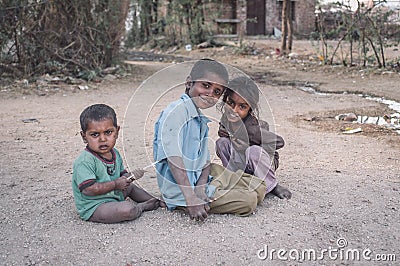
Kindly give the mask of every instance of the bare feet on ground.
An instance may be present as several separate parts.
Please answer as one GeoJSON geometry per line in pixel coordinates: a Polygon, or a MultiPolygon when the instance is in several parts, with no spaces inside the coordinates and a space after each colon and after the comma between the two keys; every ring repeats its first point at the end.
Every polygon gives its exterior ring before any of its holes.
{"type": "Polygon", "coordinates": [[[138,205],[142,210],[143,211],[147,211],[154,210],[161,206],[162,205],[160,200],[156,198],[153,198],[141,203],[138,203],[138,205]]]}
{"type": "Polygon", "coordinates": [[[278,184],[277,184],[275,188],[271,191],[271,193],[281,199],[290,199],[292,195],[292,193],[286,188],[278,184]]]}

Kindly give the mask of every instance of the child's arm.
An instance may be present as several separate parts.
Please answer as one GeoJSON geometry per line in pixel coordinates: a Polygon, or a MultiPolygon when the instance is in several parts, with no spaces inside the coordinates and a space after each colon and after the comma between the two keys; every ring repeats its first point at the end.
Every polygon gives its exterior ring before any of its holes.
{"type": "Polygon", "coordinates": [[[171,170],[173,176],[176,182],[179,186],[181,190],[186,201],[187,209],[189,213],[191,219],[199,220],[204,221],[205,218],[207,218],[207,207],[202,199],[198,198],[189,181],[184,163],[181,157],[176,156],[168,157],[168,164],[171,170]]]}
{"type": "Polygon", "coordinates": [[[227,119],[225,114],[223,114],[219,123],[219,127],[218,134],[219,137],[225,137],[229,138],[231,135],[226,127],[227,127],[228,123],[227,119]]]}
{"type": "MultiPolygon", "coordinates": [[[[208,182],[209,174],[210,176],[211,165],[209,161],[208,160],[204,168],[203,169],[199,179],[195,187],[195,191],[196,195],[206,203],[211,202],[211,200],[206,194],[206,186],[208,182]]],[[[207,212],[209,209],[209,207],[210,206],[206,205],[208,208],[206,208],[207,212]]]]}
{"type": "Polygon", "coordinates": [[[267,122],[260,120],[260,125],[258,130],[254,130],[249,137],[256,145],[259,145],[270,154],[274,154],[275,151],[283,147],[285,143],[282,137],[270,131],[269,130],[269,126],[267,122]]]}
{"type": "Polygon", "coordinates": [[[224,126],[220,123],[219,129],[218,132],[218,136],[221,137],[225,137],[229,138],[230,136],[229,132],[228,132],[224,126]]]}
{"type": "Polygon", "coordinates": [[[118,190],[122,191],[126,189],[132,181],[128,180],[125,176],[122,176],[117,179],[112,181],[106,182],[96,182],[82,190],[82,193],[88,196],[93,196],[105,194],[109,192],[114,190],[118,190]]]}
{"type": "Polygon", "coordinates": [[[262,133],[261,146],[268,152],[272,152],[272,153],[276,150],[282,148],[284,145],[284,141],[282,137],[273,133],[269,131],[262,131],[262,133]]]}

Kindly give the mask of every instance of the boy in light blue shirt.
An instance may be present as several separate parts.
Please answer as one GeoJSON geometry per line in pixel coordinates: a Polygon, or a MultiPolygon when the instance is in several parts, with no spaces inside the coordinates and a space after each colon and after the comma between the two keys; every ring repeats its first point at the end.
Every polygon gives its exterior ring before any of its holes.
{"type": "MultiPolygon", "coordinates": [[[[154,149],[154,159],[161,162],[156,165],[157,172],[159,173],[158,184],[169,209],[173,209],[178,206],[186,206],[185,198],[181,191],[180,187],[176,184],[175,179],[169,165],[165,159],[166,158],[178,157],[182,159],[188,180],[191,185],[195,186],[200,178],[204,168],[210,161],[210,156],[207,144],[208,136],[208,128],[207,123],[211,121],[202,114],[196,107],[191,99],[187,94],[183,94],[178,101],[172,103],[163,111],[155,126],[155,132],[159,133],[155,136],[154,149]],[[163,139],[157,139],[160,134],[163,139]]],[[[212,193],[206,196],[211,197],[212,193]]],[[[207,178],[207,182],[211,181],[207,178]]]]}

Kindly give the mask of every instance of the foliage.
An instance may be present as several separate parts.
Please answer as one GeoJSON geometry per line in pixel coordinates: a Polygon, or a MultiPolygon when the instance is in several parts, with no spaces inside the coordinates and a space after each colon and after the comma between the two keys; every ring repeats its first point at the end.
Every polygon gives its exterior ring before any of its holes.
{"type": "Polygon", "coordinates": [[[131,8],[132,20],[132,27],[129,32],[127,44],[130,47],[139,46],[146,43],[153,47],[157,46],[161,48],[182,45],[190,43],[195,44],[201,43],[207,39],[208,26],[205,23],[205,15],[206,5],[214,1],[210,0],[208,1],[200,0],[170,0],[166,1],[152,0],[132,0],[131,8]]]}
{"type": "Polygon", "coordinates": [[[317,18],[318,31],[313,34],[312,39],[317,39],[320,43],[320,59],[326,64],[333,64],[335,58],[340,56],[340,60],[343,65],[353,65],[358,64],[365,67],[369,64],[376,64],[379,68],[386,67],[385,53],[384,50],[392,44],[400,41],[399,37],[400,33],[398,25],[396,26],[397,32],[390,32],[391,24],[390,18],[393,14],[393,10],[380,6],[386,1],[374,1],[373,6],[366,7],[358,2],[358,7],[356,11],[351,11],[350,7],[338,2],[327,8],[335,8],[336,12],[331,13],[327,12],[323,12],[320,6],[317,18]],[[331,39],[337,39],[336,44],[329,44],[331,39]],[[360,55],[357,61],[353,54],[360,55]],[[337,54],[340,50],[340,55],[337,54]]]}
{"type": "Polygon", "coordinates": [[[14,76],[31,76],[52,73],[66,72],[74,74],[91,73],[105,67],[110,66],[118,55],[121,39],[124,33],[126,15],[128,10],[129,4],[128,0],[115,1],[107,0],[70,0],[66,1],[60,0],[2,0],[0,7],[0,73],[8,73],[14,76]]]}

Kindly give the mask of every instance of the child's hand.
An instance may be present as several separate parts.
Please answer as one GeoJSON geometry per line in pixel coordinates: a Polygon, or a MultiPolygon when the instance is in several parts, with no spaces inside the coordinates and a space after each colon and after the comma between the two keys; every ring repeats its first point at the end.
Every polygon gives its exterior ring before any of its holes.
{"type": "Polygon", "coordinates": [[[123,191],[127,189],[132,181],[128,179],[123,175],[124,176],[119,177],[118,179],[114,180],[115,184],[115,190],[118,190],[123,191]]]}
{"type": "Polygon", "coordinates": [[[224,137],[228,138],[232,136],[228,133],[230,132],[228,132],[222,128],[220,128],[218,132],[219,137],[224,137]]]}
{"type": "Polygon", "coordinates": [[[141,169],[135,169],[130,173],[134,175],[134,180],[140,179],[142,176],[143,178],[143,176],[145,172],[145,170],[141,169]]]}
{"type": "Polygon", "coordinates": [[[208,204],[205,204],[203,200],[196,197],[190,199],[186,199],[187,203],[187,209],[189,213],[190,219],[198,221],[204,221],[208,216],[208,212],[210,208],[208,204]]]}
{"type": "Polygon", "coordinates": [[[127,178],[127,181],[128,179],[131,183],[134,180],[136,180],[142,177],[143,177],[143,176],[146,171],[142,169],[135,169],[131,172],[125,173],[123,176],[127,178]]]}
{"type": "Polygon", "coordinates": [[[249,146],[249,144],[245,141],[238,138],[232,138],[232,143],[235,149],[239,151],[243,151],[247,149],[249,146]]]}

